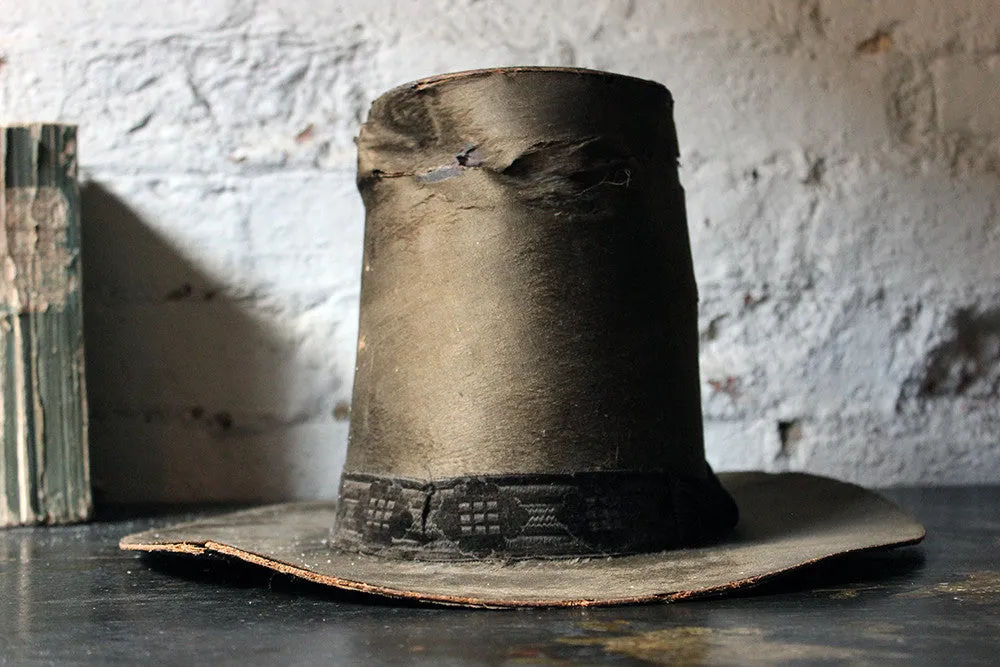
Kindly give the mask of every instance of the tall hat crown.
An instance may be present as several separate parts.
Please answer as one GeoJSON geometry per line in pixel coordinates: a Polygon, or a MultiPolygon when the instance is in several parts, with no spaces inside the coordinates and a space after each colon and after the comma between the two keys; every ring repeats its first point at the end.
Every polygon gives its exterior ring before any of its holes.
{"type": "Polygon", "coordinates": [[[549,557],[633,553],[701,544],[724,535],[736,522],[736,508],[704,460],[697,349],[697,296],[677,164],[678,152],[670,94],[663,86],[639,79],[580,70],[520,68],[449,75],[398,88],[376,100],[358,138],[358,184],[367,210],[357,359],[349,445],[333,542],[340,548],[401,558],[454,559],[549,557]]]}

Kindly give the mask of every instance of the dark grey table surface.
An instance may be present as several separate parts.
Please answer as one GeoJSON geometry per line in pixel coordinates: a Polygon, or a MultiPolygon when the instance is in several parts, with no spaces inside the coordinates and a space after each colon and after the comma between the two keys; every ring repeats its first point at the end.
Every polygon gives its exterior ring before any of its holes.
{"type": "Polygon", "coordinates": [[[115,509],[102,512],[100,520],[84,526],[0,530],[0,664],[347,664],[728,664],[847,663],[1000,664],[1000,488],[893,489],[884,493],[917,516],[928,528],[928,538],[921,546],[839,559],[730,597],[680,603],[597,609],[486,611],[386,603],[364,595],[340,593],[243,564],[178,556],[143,557],[117,550],[121,535],[217,511],[115,509]]]}

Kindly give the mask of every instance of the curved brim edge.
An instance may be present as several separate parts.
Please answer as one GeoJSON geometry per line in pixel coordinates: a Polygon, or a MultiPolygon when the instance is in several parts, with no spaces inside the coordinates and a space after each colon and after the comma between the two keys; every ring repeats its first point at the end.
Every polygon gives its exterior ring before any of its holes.
{"type": "Polygon", "coordinates": [[[659,601],[669,602],[720,595],[751,586],[838,556],[920,543],[925,534],[922,526],[881,495],[854,485],[809,474],[721,473],[718,477],[740,506],[741,521],[727,541],[706,547],[640,555],[590,559],[439,563],[394,560],[334,551],[328,545],[336,505],[332,502],[292,503],[252,509],[126,536],[118,546],[126,550],[204,555],[221,554],[322,585],[393,598],[471,607],[503,608],[520,607],[607,606],[659,601]]]}

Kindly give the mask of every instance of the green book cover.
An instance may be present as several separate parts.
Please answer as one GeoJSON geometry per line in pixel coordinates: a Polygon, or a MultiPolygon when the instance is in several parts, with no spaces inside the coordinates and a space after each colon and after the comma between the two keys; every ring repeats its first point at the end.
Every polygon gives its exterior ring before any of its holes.
{"type": "Polygon", "coordinates": [[[0,490],[0,526],[78,521],[88,518],[92,508],[87,455],[87,419],[82,321],[79,198],[76,174],[76,126],[45,124],[27,124],[0,127],[0,270],[0,490]]]}

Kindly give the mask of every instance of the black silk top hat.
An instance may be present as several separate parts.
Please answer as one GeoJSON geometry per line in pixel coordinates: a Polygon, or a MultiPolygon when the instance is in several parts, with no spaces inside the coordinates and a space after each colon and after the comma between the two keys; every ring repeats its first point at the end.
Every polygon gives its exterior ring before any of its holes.
{"type": "Polygon", "coordinates": [[[277,505],[126,537],[121,547],[147,551],[218,552],[332,586],[393,596],[476,606],[583,605],[678,599],[728,591],[838,554],[913,543],[923,538],[923,528],[879,495],[853,485],[807,474],[713,473],[704,456],[698,363],[697,301],[670,93],[654,82],[587,70],[508,67],[440,76],[396,88],[375,101],[358,137],[358,185],[367,210],[357,358],[347,458],[338,501],[277,505]]]}

